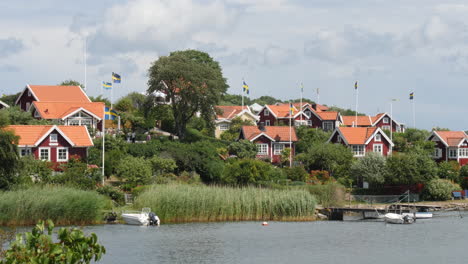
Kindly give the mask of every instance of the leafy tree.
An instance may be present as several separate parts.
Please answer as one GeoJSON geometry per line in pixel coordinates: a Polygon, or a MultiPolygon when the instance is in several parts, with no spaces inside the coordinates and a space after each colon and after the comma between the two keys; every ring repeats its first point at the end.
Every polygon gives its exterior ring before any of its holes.
{"type": "Polygon", "coordinates": [[[52,164],[49,162],[41,160],[37,160],[31,155],[29,155],[21,158],[21,168],[18,175],[22,183],[28,182],[32,177],[36,181],[43,183],[47,183],[51,182],[52,176],[52,164]]]}
{"type": "Polygon", "coordinates": [[[4,93],[0,99],[3,102],[9,105],[10,106],[14,106],[15,102],[17,99],[21,94],[21,92],[18,93],[9,95],[6,95],[4,93]]]}
{"type": "Polygon", "coordinates": [[[300,166],[295,166],[293,167],[287,167],[283,168],[284,171],[287,176],[287,178],[293,181],[299,181],[304,182],[307,180],[308,174],[304,167],[300,166]]]}
{"type": "Polygon", "coordinates": [[[437,166],[431,157],[431,156],[421,149],[416,149],[407,153],[397,153],[387,158],[386,169],[385,182],[395,184],[405,184],[426,183],[437,176],[437,166]]]}
{"type": "Polygon", "coordinates": [[[270,180],[269,176],[272,169],[272,166],[268,163],[259,160],[249,159],[241,159],[239,160],[233,160],[231,163],[227,164],[223,173],[223,182],[230,184],[245,185],[250,184],[254,184],[270,180]]]}
{"type": "Polygon", "coordinates": [[[11,107],[2,109],[0,112],[2,112],[8,117],[4,117],[2,118],[7,118],[9,120],[9,124],[14,125],[27,125],[46,124],[51,124],[52,122],[44,119],[40,120],[35,119],[30,112],[26,112],[22,110],[21,110],[19,106],[13,106],[11,107]]]}
{"type": "Polygon", "coordinates": [[[386,159],[382,156],[376,153],[370,152],[372,153],[367,153],[365,157],[358,159],[351,167],[350,172],[352,176],[356,177],[357,181],[360,182],[366,181],[372,184],[380,184],[384,183],[385,179],[385,165],[386,159]]]}
{"type": "Polygon", "coordinates": [[[308,148],[316,144],[320,144],[325,143],[327,142],[331,135],[332,131],[324,131],[320,129],[309,128],[305,126],[301,126],[296,128],[296,132],[299,139],[299,140],[296,145],[296,151],[297,153],[301,153],[305,152],[308,148]]]}
{"type": "Polygon", "coordinates": [[[17,174],[20,168],[21,163],[17,146],[19,137],[15,135],[12,131],[6,130],[4,126],[8,124],[8,117],[5,113],[0,111],[0,189],[8,189],[18,181],[17,174]]]}
{"type": "Polygon", "coordinates": [[[170,173],[174,172],[177,168],[176,162],[173,159],[169,158],[162,158],[158,156],[154,155],[150,160],[150,161],[152,165],[153,173],[155,174],[170,173]]]}
{"type": "Polygon", "coordinates": [[[424,149],[428,153],[433,153],[434,149],[434,142],[426,141],[427,138],[430,134],[430,132],[425,130],[411,128],[407,128],[404,133],[393,133],[393,140],[395,144],[393,150],[400,152],[408,152],[415,148],[419,148],[424,149]]]}
{"type": "Polygon", "coordinates": [[[238,139],[239,137],[242,126],[251,126],[256,124],[253,121],[249,120],[242,120],[241,118],[237,117],[233,119],[232,119],[229,130],[223,132],[220,137],[223,140],[230,141],[234,141],[238,139]]]}
{"type": "Polygon", "coordinates": [[[446,179],[459,183],[460,181],[460,165],[455,161],[443,161],[438,164],[438,169],[437,174],[439,178],[446,179]]]}
{"type": "Polygon", "coordinates": [[[84,235],[83,231],[77,228],[68,229],[66,228],[60,228],[57,235],[58,242],[53,242],[53,231],[54,225],[52,221],[48,220],[47,224],[41,221],[32,230],[32,232],[26,232],[23,234],[18,234],[15,241],[11,244],[9,249],[5,253],[5,257],[0,263],[8,264],[9,263],[20,263],[57,264],[62,263],[73,264],[97,262],[101,259],[102,255],[106,253],[105,247],[99,244],[97,236],[93,233],[89,236],[84,235]]]}
{"type": "Polygon", "coordinates": [[[260,97],[255,99],[251,101],[251,104],[256,103],[260,105],[272,105],[278,103],[282,103],[282,101],[273,97],[269,96],[262,96],[260,97]]]}
{"type": "Polygon", "coordinates": [[[426,184],[424,189],[422,193],[422,197],[426,200],[442,201],[449,200],[451,199],[452,193],[453,191],[457,191],[461,188],[458,184],[454,184],[454,183],[448,180],[435,178],[430,181],[426,184]]]}
{"type": "Polygon", "coordinates": [[[68,162],[62,166],[63,173],[51,178],[51,183],[56,183],[73,186],[77,188],[84,189],[94,189],[97,184],[101,183],[102,179],[101,172],[97,169],[88,169],[87,164],[82,162],[76,157],[71,157],[68,162]]]}
{"type": "Polygon", "coordinates": [[[194,50],[172,52],[169,56],[163,56],[153,63],[149,70],[148,93],[152,93],[158,91],[165,93],[172,101],[172,113],[174,116],[176,135],[182,139],[185,137],[187,123],[198,111],[203,118],[210,121],[214,119],[214,106],[218,104],[228,87],[226,80],[223,76],[220,65],[215,61],[206,53],[194,50]]]}
{"type": "Polygon", "coordinates": [[[350,149],[340,144],[334,144],[322,143],[311,146],[305,153],[300,154],[296,156],[296,160],[301,161],[304,165],[307,171],[318,170],[325,170],[329,172],[333,177],[338,178],[346,176],[351,165],[353,160],[353,154],[350,149]]]}
{"type": "Polygon", "coordinates": [[[80,86],[83,90],[84,86],[84,85],[79,82],[75,80],[69,79],[64,81],[59,84],[61,86],[80,86]]]}
{"type": "MultiPolygon", "coordinates": [[[[242,104],[242,95],[232,94],[225,94],[222,98],[221,103],[220,101],[219,105],[238,106],[242,104]]],[[[244,105],[248,105],[252,104],[251,100],[247,97],[244,96],[244,105]]]]}
{"type": "MultiPolygon", "coordinates": [[[[356,115],[356,112],[356,111],[350,109],[346,109],[335,106],[331,106],[328,111],[334,111],[338,112],[342,115],[347,116],[352,116],[356,115]]],[[[357,115],[359,116],[363,116],[366,114],[362,113],[358,113],[357,115]]]]}
{"type": "Polygon", "coordinates": [[[104,102],[107,107],[110,107],[111,106],[111,102],[106,98],[102,98],[104,97],[101,95],[100,95],[96,97],[90,96],[89,95],[89,99],[93,102],[104,102]]]}
{"type": "Polygon", "coordinates": [[[228,152],[233,155],[235,155],[239,158],[243,159],[247,158],[251,158],[252,159],[256,157],[257,152],[257,148],[255,144],[247,140],[239,140],[239,141],[231,143],[228,147],[228,152]]]}
{"type": "Polygon", "coordinates": [[[128,183],[133,186],[148,184],[150,182],[152,175],[152,166],[151,162],[143,158],[139,158],[130,156],[125,156],[120,162],[115,169],[117,177],[124,180],[128,183]]]}

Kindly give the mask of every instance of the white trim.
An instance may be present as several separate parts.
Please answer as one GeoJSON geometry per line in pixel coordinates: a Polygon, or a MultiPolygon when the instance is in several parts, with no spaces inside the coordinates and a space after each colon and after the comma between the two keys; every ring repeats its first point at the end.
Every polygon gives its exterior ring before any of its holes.
{"type": "Polygon", "coordinates": [[[54,133],[50,133],[52,134],[49,134],[49,142],[52,143],[57,143],[58,141],[58,134],[54,133]],[[52,139],[52,135],[56,136],[55,137],[55,139],[52,139]]]}
{"type": "Polygon", "coordinates": [[[354,145],[350,145],[352,153],[353,153],[353,157],[364,157],[366,153],[366,145],[356,144],[352,144],[354,145]],[[362,147],[363,151],[362,155],[360,154],[355,154],[354,148],[355,146],[358,147],[362,147]]]}
{"type": "Polygon", "coordinates": [[[30,87],[29,84],[27,84],[23,91],[16,100],[15,103],[15,105],[17,105],[19,101],[20,98],[22,97],[26,90],[30,90],[32,94],[35,99],[35,101],[39,101],[38,99],[30,87]]]}
{"type": "Polygon", "coordinates": [[[271,141],[275,142],[275,139],[274,139],[270,137],[265,133],[260,133],[260,134],[250,140],[252,142],[258,138],[263,135],[264,136],[271,140],[271,141]]]}
{"type": "Polygon", "coordinates": [[[7,108],[11,107],[10,106],[2,101],[0,99],[0,105],[2,105],[7,108]]]}
{"type": "Polygon", "coordinates": [[[38,150],[38,156],[39,160],[44,160],[41,157],[41,150],[43,149],[47,149],[48,151],[48,157],[47,161],[51,161],[51,148],[49,147],[39,147],[38,150]]]}
{"type": "Polygon", "coordinates": [[[377,128],[372,135],[368,138],[364,144],[367,145],[375,136],[379,131],[380,133],[387,141],[393,148],[394,144],[387,136],[383,131],[382,129],[378,128],[377,128]]]}
{"type": "Polygon", "coordinates": [[[453,159],[458,158],[458,148],[449,147],[447,150],[447,156],[449,159],[453,159]],[[451,153],[451,151],[455,151],[455,156],[450,155],[451,153]]]}
{"type": "Polygon", "coordinates": [[[68,118],[72,115],[76,114],[77,112],[81,111],[85,112],[93,117],[98,120],[101,121],[102,119],[94,114],[88,110],[82,107],[81,107],[76,110],[72,112],[66,116],[61,119],[64,120],[68,118]]]}
{"type": "Polygon", "coordinates": [[[29,155],[30,155],[34,154],[32,152],[32,148],[30,147],[20,147],[18,146],[19,151],[19,155],[22,157],[29,155]],[[23,155],[22,154],[22,150],[29,150],[29,154],[23,155]]]}
{"type": "Polygon", "coordinates": [[[38,146],[54,129],[58,131],[57,132],[61,134],[64,138],[71,146],[75,146],[75,144],[66,136],[64,132],[59,129],[57,125],[53,125],[40,139],[35,142],[34,146],[38,146]]]}
{"type": "Polygon", "coordinates": [[[59,162],[67,162],[69,159],[69,148],[67,147],[57,147],[56,150],[56,161],[59,162]],[[66,159],[59,159],[59,150],[62,150],[60,149],[65,149],[66,151],[66,159]]]}
{"type": "Polygon", "coordinates": [[[373,144],[373,149],[372,147],[373,152],[378,153],[383,156],[383,144],[373,144]],[[376,152],[375,150],[376,146],[379,146],[380,148],[380,152],[376,152]]]}
{"type": "Polygon", "coordinates": [[[286,148],[285,144],[279,143],[274,143],[273,146],[273,155],[281,155],[281,152],[286,148]],[[276,146],[282,146],[280,151],[278,153],[276,150],[276,146]]]}
{"type": "Polygon", "coordinates": [[[346,139],[342,133],[341,132],[339,128],[340,127],[336,127],[335,129],[328,140],[327,143],[330,143],[332,138],[333,138],[336,133],[338,133],[339,136],[341,136],[343,142],[347,145],[349,145],[346,139]]]}
{"type": "MultiPolygon", "coordinates": [[[[89,127],[85,126],[84,127],[86,131],[86,133],[91,143],[91,146],[95,146],[94,145],[94,143],[89,133],[88,128],[89,127]]],[[[84,147],[89,148],[90,146],[81,146],[79,147],[84,147]]],[[[98,126],[96,123],[96,128],[97,130],[97,126],[98,126]]]]}
{"type": "Polygon", "coordinates": [[[429,140],[432,136],[436,135],[434,136],[438,136],[436,137],[440,139],[439,140],[447,147],[449,147],[448,145],[437,132],[438,131],[432,131],[432,132],[426,140],[429,140]]]}
{"type": "Polygon", "coordinates": [[[267,126],[271,126],[270,120],[265,120],[265,124],[263,125],[267,126]]]}
{"type": "Polygon", "coordinates": [[[256,155],[265,156],[263,155],[268,155],[269,153],[269,144],[267,143],[256,143],[257,151],[256,155]],[[259,146],[265,146],[266,144],[266,153],[262,152],[261,154],[258,150],[259,146]]]}
{"type": "MultiPolygon", "coordinates": [[[[370,122],[372,126],[375,126],[384,116],[388,116],[392,122],[393,122],[397,125],[402,125],[402,123],[400,123],[395,120],[391,117],[390,116],[389,114],[385,112],[386,113],[380,113],[383,115],[373,123],[372,124],[371,118],[370,120],[371,122],[370,122]]],[[[391,124],[392,126],[394,125],[392,124],[391,124]]],[[[370,116],[368,117],[370,118],[370,116]]]]}
{"type": "MultiPolygon", "coordinates": [[[[312,112],[320,121],[324,121],[323,120],[317,113],[314,109],[310,107],[308,107],[304,108],[310,110],[310,112],[312,112]]],[[[304,109],[303,111],[305,111],[304,109]]],[[[310,120],[310,117],[309,118],[310,120]]]]}
{"type": "Polygon", "coordinates": [[[333,125],[334,121],[326,120],[328,121],[322,121],[322,129],[325,131],[331,131],[333,130],[333,125]],[[331,124],[331,129],[327,129],[327,130],[325,128],[325,124],[331,124]]]}
{"type": "Polygon", "coordinates": [[[374,138],[375,140],[375,142],[382,142],[382,137],[380,133],[377,133],[374,138]],[[379,136],[378,138],[376,137],[379,136]]]}

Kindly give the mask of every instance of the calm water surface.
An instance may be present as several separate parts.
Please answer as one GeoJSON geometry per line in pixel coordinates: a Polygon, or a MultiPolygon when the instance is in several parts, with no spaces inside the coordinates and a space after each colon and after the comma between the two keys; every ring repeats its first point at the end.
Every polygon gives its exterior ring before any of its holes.
{"type": "Polygon", "coordinates": [[[85,227],[86,232],[95,232],[107,249],[107,253],[99,263],[219,263],[341,263],[363,264],[428,263],[468,263],[468,212],[462,212],[463,218],[457,213],[446,213],[429,220],[419,220],[413,225],[392,225],[376,221],[350,221],[336,222],[332,221],[310,222],[270,222],[269,226],[263,227],[260,222],[204,223],[163,225],[159,227],[143,227],[123,225],[109,225],[85,227]]]}

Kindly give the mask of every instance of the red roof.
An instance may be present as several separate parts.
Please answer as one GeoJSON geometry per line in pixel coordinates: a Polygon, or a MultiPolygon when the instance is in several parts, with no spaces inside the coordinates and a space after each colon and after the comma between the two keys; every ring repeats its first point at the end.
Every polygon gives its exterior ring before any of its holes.
{"type": "Polygon", "coordinates": [[[315,104],[316,110],[317,112],[328,111],[329,109],[330,108],[324,105],[319,104],[315,104]]]}
{"type": "Polygon", "coordinates": [[[340,113],[333,111],[328,112],[324,112],[318,111],[320,112],[316,112],[319,117],[323,120],[327,121],[328,120],[338,120],[338,114],[340,113]]]}
{"type": "MultiPolygon", "coordinates": [[[[357,126],[372,126],[373,124],[373,123],[370,116],[357,116],[357,126]]],[[[356,116],[342,116],[343,124],[343,125],[348,126],[353,126],[354,123],[356,123],[356,116]]]]}
{"type": "Polygon", "coordinates": [[[43,119],[62,119],[70,114],[75,112],[81,108],[89,112],[102,119],[104,115],[104,102],[89,102],[85,103],[81,102],[40,102],[36,101],[32,103],[43,119]]]}
{"type": "Polygon", "coordinates": [[[41,143],[39,141],[53,131],[53,127],[60,133],[71,141],[71,144],[76,147],[88,147],[93,146],[93,143],[88,132],[87,128],[84,126],[66,126],[44,125],[12,125],[5,128],[8,130],[13,131],[16,135],[20,137],[18,145],[23,146],[36,146],[41,143]]]}
{"type": "Polygon", "coordinates": [[[90,100],[84,92],[81,87],[77,86],[62,86],[40,85],[28,85],[29,88],[34,95],[38,101],[61,102],[91,102],[90,100]]]}
{"type": "Polygon", "coordinates": [[[377,129],[376,127],[339,127],[338,130],[339,130],[341,134],[349,145],[364,145],[366,141],[370,138],[377,129]]]}
{"type": "Polygon", "coordinates": [[[450,147],[456,147],[460,144],[462,140],[468,138],[466,134],[462,131],[433,131],[450,147]]]}
{"type": "Polygon", "coordinates": [[[234,118],[240,113],[244,110],[247,110],[248,112],[248,106],[243,106],[245,107],[239,106],[216,106],[216,109],[220,110],[218,114],[217,112],[217,119],[226,119],[230,120],[234,118]]]}
{"type": "MultiPolygon", "coordinates": [[[[279,105],[267,105],[267,106],[274,115],[278,118],[290,118],[290,108],[289,104],[283,104],[279,105]]],[[[293,105],[294,109],[293,114],[294,115],[298,112],[297,108],[293,105]]]]}
{"type": "Polygon", "coordinates": [[[290,130],[289,126],[265,126],[263,131],[258,128],[258,126],[242,126],[242,132],[245,138],[250,141],[254,139],[262,133],[271,138],[276,142],[290,142],[290,134],[291,136],[291,141],[295,142],[298,141],[295,128],[293,126],[290,130]]]}

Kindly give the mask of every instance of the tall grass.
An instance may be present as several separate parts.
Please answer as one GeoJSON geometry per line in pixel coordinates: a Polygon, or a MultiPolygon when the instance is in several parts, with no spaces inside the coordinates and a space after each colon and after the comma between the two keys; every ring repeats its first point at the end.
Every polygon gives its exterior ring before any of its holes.
{"type": "Polygon", "coordinates": [[[135,199],[134,208],[139,209],[145,207],[150,207],[160,218],[164,222],[198,222],[221,221],[260,220],[276,220],[299,221],[313,220],[316,202],[314,197],[308,192],[304,190],[276,190],[248,187],[241,188],[179,185],[174,184],[172,185],[156,185],[143,192],[135,199]]]}
{"type": "Polygon", "coordinates": [[[41,187],[36,186],[28,189],[21,189],[12,191],[0,192],[0,225],[20,226],[21,225],[34,225],[39,220],[52,219],[56,224],[63,225],[80,225],[97,223],[102,218],[102,210],[109,204],[109,200],[93,191],[85,191],[66,187],[48,186],[41,187]]]}

